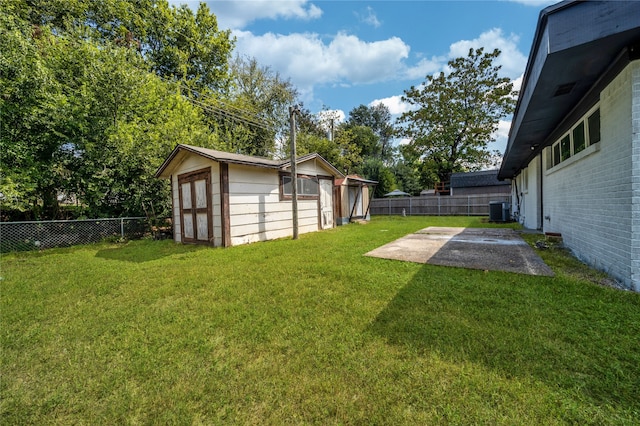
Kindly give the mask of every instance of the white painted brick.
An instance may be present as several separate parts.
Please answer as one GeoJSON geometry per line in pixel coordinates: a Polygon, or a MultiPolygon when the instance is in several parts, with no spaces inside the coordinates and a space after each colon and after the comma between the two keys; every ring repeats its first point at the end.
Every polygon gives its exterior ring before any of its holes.
{"type": "MultiPolygon", "coordinates": [[[[542,220],[545,232],[561,232],[565,244],[579,258],[607,272],[631,288],[640,289],[640,61],[634,61],[617,76],[610,85],[601,92],[601,130],[602,138],[599,150],[575,162],[550,173],[544,173],[544,216],[550,216],[550,220],[542,220]]],[[[526,207],[525,227],[535,227],[538,201],[534,190],[540,172],[530,173],[539,162],[535,158],[529,168],[529,193],[524,196],[523,203],[526,207]]]]}

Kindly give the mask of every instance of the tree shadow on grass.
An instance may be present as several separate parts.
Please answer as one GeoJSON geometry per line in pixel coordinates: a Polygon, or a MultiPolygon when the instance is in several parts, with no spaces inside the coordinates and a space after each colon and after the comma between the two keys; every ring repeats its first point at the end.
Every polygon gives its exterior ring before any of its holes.
{"type": "Polygon", "coordinates": [[[188,253],[199,250],[204,249],[205,246],[176,244],[164,241],[132,241],[124,245],[102,249],[97,252],[95,256],[104,259],[141,263],[160,259],[165,257],[188,253]]]}
{"type": "Polygon", "coordinates": [[[576,392],[597,404],[608,404],[640,413],[640,344],[640,299],[637,295],[580,283],[569,283],[559,278],[533,277],[501,272],[486,273],[481,271],[425,265],[385,308],[371,325],[371,331],[385,338],[388,343],[410,347],[419,351],[434,352],[452,361],[477,363],[508,377],[531,377],[552,387],[576,392]]]}

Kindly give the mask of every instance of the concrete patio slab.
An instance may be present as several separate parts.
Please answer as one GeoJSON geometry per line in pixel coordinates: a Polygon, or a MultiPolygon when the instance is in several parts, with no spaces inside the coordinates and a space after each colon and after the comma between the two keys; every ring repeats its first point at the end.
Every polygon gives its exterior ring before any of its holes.
{"type": "Polygon", "coordinates": [[[367,256],[429,264],[487,270],[498,270],[532,275],[553,276],[553,272],[524,240],[513,229],[493,228],[462,228],[428,227],[384,245],[365,254],[367,256]]]}

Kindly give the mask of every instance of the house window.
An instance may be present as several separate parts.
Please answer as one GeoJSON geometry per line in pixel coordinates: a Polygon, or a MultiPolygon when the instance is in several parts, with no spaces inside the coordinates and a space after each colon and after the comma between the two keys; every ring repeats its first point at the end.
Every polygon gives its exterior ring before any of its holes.
{"type": "Polygon", "coordinates": [[[560,152],[560,145],[561,144],[557,143],[553,146],[553,160],[552,167],[560,163],[561,159],[560,152]]]}
{"type": "Polygon", "coordinates": [[[567,135],[561,139],[560,143],[560,147],[561,161],[565,161],[567,159],[571,156],[571,145],[570,136],[569,134],[567,135]]]}
{"type": "Polygon", "coordinates": [[[588,118],[589,140],[589,144],[593,144],[599,142],[601,137],[600,132],[600,111],[598,107],[588,118]]]}
{"type": "Polygon", "coordinates": [[[584,122],[580,122],[580,124],[573,129],[572,134],[573,139],[574,155],[581,151],[585,149],[586,145],[585,132],[585,126],[584,122]]]}
{"type": "MultiPolygon", "coordinates": [[[[318,183],[316,178],[314,177],[299,175],[297,179],[297,190],[299,198],[317,198],[319,193],[318,190],[318,183]]],[[[292,195],[292,180],[290,175],[283,174],[281,177],[281,195],[285,198],[290,198],[292,195]]]]}
{"type": "Polygon", "coordinates": [[[573,156],[583,151],[588,147],[600,141],[600,111],[597,105],[586,115],[581,119],[565,134],[548,149],[547,154],[547,171],[573,156]]]}

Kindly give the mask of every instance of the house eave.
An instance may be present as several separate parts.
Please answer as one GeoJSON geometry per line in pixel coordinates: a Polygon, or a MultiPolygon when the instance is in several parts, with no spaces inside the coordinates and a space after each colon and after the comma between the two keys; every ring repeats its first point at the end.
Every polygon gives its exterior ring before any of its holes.
{"type": "Polygon", "coordinates": [[[498,174],[500,180],[514,178],[547,145],[552,142],[550,135],[557,133],[568,115],[572,114],[578,104],[588,109],[588,97],[594,87],[618,59],[622,51],[631,51],[633,46],[640,43],[640,2],[591,2],[568,1],[546,8],[541,12],[512,123],[502,165],[498,174]]]}

